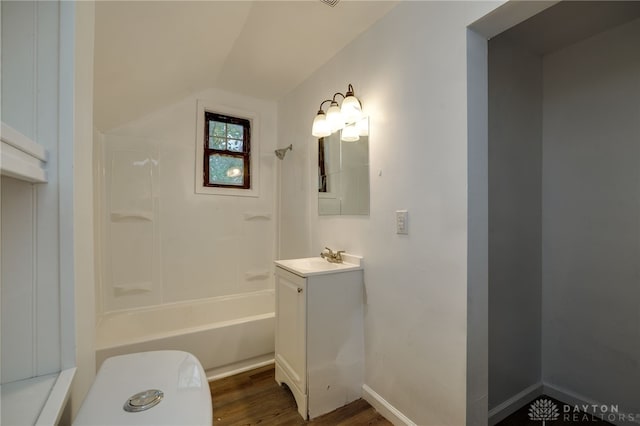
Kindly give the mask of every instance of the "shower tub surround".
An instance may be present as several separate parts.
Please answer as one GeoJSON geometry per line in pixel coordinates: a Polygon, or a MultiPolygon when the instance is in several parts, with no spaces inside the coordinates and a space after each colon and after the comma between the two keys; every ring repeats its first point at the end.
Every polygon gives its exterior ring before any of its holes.
{"type": "Polygon", "coordinates": [[[105,129],[96,138],[96,210],[98,279],[96,283],[96,362],[98,366],[109,356],[139,351],[173,349],[191,352],[198,357],[210,377],[273,360],[274,340],[273,261],[276,244],[275,198],[276,132],[276,104],[213,89],[206,89],[115,129],[105,129]],[[212,101],[221,108],[213,111],[242,110],[257,118],[252,124],[252,144],[260,170],[259,180],[251,179],[257,190],[248,196],[203,194],[194,191],[194,162],[199,141],[195,124],[198,103],[212,101]]]}
{"type": "Polygon", "coordinates": [[[107,357],[137,352],[159,350],[182,350],[194,354],[203,365],[209,379],[219,378],[273,362],[274,342],[274,290],[270,289],[249,293],[168,304],[152,307],[123,310],[106,313],[99,318],[96,339],[96,367],[98,368],[107,357]]]}

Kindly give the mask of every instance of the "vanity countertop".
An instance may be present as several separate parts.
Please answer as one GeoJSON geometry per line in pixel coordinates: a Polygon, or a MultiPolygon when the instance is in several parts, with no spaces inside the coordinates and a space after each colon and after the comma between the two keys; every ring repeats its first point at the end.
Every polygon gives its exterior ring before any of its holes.
{"type": "Polygon", "coordinates": [[[275,261],[275,264],[280,267],[302,277],[307,277],[311,276],[344,272],[359,270],[363,269],[362,257],[348,254],[342,254],[343,259],[343,263],[331,263],[320,257],[315,257],[295,259],[279,260],[275,261]]]}

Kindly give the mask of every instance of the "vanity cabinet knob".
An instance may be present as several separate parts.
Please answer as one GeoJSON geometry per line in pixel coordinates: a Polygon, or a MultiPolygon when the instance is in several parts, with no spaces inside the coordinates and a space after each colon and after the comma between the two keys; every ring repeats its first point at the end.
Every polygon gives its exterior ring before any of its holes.
{"type": "Polygon", "coordinates": [[[303,289],[301,288],[297,288],[297,292],[300,293],[302,293],[303,289]]]}

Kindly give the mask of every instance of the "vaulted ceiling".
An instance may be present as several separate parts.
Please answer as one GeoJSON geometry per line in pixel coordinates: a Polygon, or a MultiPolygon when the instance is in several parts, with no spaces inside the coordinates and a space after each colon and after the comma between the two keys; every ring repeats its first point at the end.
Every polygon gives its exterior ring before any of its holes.
{"type": "Polygon", "coordinates": [[[353,39],[363,32],[396,5],[397,1],[342,1],[332,8],[318,1],[104,1],[96,2],[94,81],[94,121],[100,131],[112,129],[201,90],[212,87],[264,99],[276,100],[294,88],[353,39]]]}

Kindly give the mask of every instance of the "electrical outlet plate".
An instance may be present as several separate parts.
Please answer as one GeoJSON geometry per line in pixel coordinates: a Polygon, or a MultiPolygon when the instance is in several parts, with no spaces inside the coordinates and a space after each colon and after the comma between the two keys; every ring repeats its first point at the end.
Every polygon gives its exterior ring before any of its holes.
{"type": "Polygon", "coordinates": [[[396,233],[400,235],[408,235],[408,210],[396,210],[396,233]]]}

